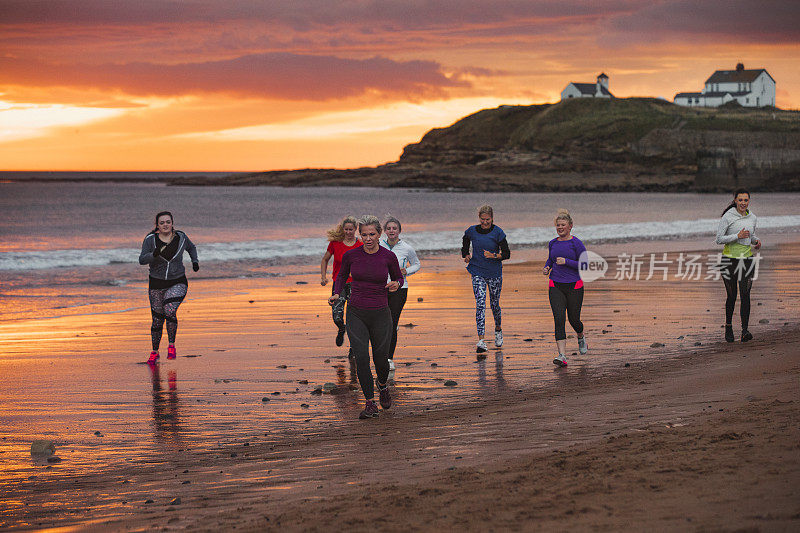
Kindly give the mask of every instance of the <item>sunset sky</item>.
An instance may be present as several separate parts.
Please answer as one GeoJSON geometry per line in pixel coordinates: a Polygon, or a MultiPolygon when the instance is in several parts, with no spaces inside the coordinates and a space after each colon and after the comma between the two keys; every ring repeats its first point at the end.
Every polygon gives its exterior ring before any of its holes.
{"type": "Polygon", "coordinates": [[[800,2],[793,0],[505,1],[479,0],[0,0],[0,170],[148,170],[249,171],[309,167],[349,167],[395,161],[407,143],[416,142],[429,128],[445,126],[479,109],[501,105],[556,102],[567,81],[592,82],[600,71],[610,75],[610,90],[617,96],[661,96],[671,100],[678,91],[699,91],[714,69],[733,69],[739,60],[748,68],[766,68],[777,82],[777,103],[780,108],[800,109],[800,2]]]}

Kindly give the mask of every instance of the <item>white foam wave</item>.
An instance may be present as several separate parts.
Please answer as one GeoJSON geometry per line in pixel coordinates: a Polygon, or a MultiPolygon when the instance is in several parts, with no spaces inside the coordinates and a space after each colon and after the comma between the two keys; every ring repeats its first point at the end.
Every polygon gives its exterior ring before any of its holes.
{"type": "MultiPolygon", "coordinates": [[[[198,245],[201,262],[247,261],[257,260],[272,261],[323,255],[328,242],[321,238],[303,238],[299,239],[267,240],[224,243],[204,243],[198,245]]],[[[0,253],[0,270],[12,271],[101,266],[117,263],[137,263],[140,250],[135,248],[118,248],[114,249],[95,249],[5,252],[0,253]]],[[[582,225],[574,233],[585,242],[656,239],[674,236],[691,236],[714,235],[719,219],[696,219],[698,220],[656,221],[612,224],[582,225]]],[[[440,252],[460,249],[463,231],[428,232],[404,233],[404,238],[419,252],[440,252]]],[[[517,246],[544,246],[554,237],[554,231],[551,226],[514,228],[505,230],[510,244],[517,246]]],[[[800,215],[758,217],[758,227],[764,229],[800,227],[800,215]]]]}

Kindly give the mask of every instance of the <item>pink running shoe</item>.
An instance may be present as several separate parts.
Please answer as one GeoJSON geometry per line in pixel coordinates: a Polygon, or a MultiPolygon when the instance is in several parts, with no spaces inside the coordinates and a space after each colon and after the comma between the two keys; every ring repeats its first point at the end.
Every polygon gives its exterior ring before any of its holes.
{"type": "Polygon", "coordinates": [[[176,357],[176,349],[174,345],[170,345],[169,344],[168,349],[167,359],[175,359],[176,357]]]}
{"type": "Polygon", "coordinates": [[[154,364],[158,361],[159,357],[160,357],[158,352],[156,351],[151,351],[151,353],[147,362],[149,364],[154,364]]]}

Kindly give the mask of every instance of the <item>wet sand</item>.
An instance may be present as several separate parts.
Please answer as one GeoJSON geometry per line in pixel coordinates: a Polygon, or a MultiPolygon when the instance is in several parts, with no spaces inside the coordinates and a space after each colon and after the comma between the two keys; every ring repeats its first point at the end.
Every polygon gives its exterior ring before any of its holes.
{"type": "Polygon", "coordinates": [[[314,284],[314,275],[265,282],[195,283],[182,309],[178,361],[163,363],[156,374],[135,362],[146,356],[148,310],[7,324],[0,327],[0,369],[6,378],[0,390],[3,478],[0,523],[1,528],[40,528],[75,525],[77,529],[116,530],[183,529],[200,530],[416,529],[593,529],[792,530],[800,526],[800,451],[797,413],[800,340],[797,270],[800,246],[787,244],[774,250],[753,291],[752,343],[720,343],[721,281],[599,281],[588,285],[584,315],[591,351],[562,370],[552,367],[552,323],[538,263],[507,266],[503,293],[505,346],[478,362],[474,353],[474,311],[468,278],[444,261],[412,277],[412,289],[401,327],[394,391],[397,405],[376,420],[356,421],[362,402],[345,359],[346,349],[335,349],[323,296],[330,290],[314,284]],[[55,440],[60,464],[32,460],[27,449],[36,437],[55,440]],[[324,382],[337,383],[341,394],[314,396],[310,391],[324,382]],[[444,379],[456,379],[457,387],[444,387],[444,379]]]}

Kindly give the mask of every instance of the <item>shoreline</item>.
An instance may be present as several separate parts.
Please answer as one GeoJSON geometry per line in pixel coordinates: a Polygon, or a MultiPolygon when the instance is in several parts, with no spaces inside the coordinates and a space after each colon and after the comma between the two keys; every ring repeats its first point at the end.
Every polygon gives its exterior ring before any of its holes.
{"type": "MultiPolygon", "coordinates": [[[[474,304],[467,277],[444,259],[429,262],[414,278],[400,334],[392,409],[371,422],[356,420],[363,401],[346,366],[346,348],[332,349],[333,331],[324,299],[330,288],[281,277],[256,284],[249,280],[199,283],[181,311],[179,360],[163,363],[155,376],[136,360],[143,358],[149,313],[143,308],[113,315],[68,317],[3,328],[0,394],[15,398],[0,415],[5,427],[3,459],[16,466],[0,487],[8,510],[0,512],[0,529],[74,526],[76,530],[145,530],[154,527],[196,530],[321,530],[337,524],[353,529],[447,528],[561,529],[680,529],[680,511],[699,529],[735,529],[718,502],[707,499],[723,491],[742,510],[754,500],[726,476],[743,470],[763,484],[754,490],[780,491],[780,498],[757,500],[761,510],[739,519],[756,527],[797,525],[790,499],[797,475],[797,454],[785,457],[795,444],[800,315],[793,269],[800,256],[800,243],[772,247],[770,265],[753,291],[752,343],[725,345],[717,328],[724,298],[721,282],[597,281],[587,290],[583,318],[591,335],[589,356],[571,356],[566,370],[552,366],[552,319],[536,262],[544,250],[530,250],[529,261],[506,266],[503,294],[505,345],[478,362],[474,353],[474,304]],[[29,458],[30,439],[55,439],[61,463],[47,464],[29,458]],[[676,499],[687,481],[695,489],[664,513],[655,500],[665,493],[676,499]],[[329,380],[341,394],[316,396],[310,391],[329,380]],[[613,468],[608,483],[592,471],[613,468]],[[789,418],[788,432],[775,431],[776,422],[789,418]],[[456,379],[457,387],[443,387],[444,379],[456,379]],[[690,457],[675,451],[675,447],[691,449],[690,457]],[[664,472],[646,469],[654,461],[664,472]],[[698,475],[712,485],[700,488],[698,475]],[[623,442],[625,455],[613,452],[623,442]],[[667,346],[649,347],[654,340],[667,346]]],[[[671,257],[693,246],[675,241],[656,244],[671,257]]],[[[605,245],[609,255],[624,245],[605,245]]]]}

